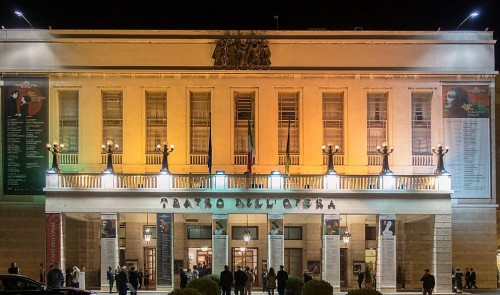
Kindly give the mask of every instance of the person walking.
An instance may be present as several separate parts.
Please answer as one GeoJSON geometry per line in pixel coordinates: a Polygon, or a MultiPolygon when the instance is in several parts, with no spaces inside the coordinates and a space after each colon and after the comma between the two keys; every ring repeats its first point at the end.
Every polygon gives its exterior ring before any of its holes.
{"type": "Polygon", "coordinates": [[[139,269],[138,276],[139,289],[142,289],[143,281],[144,274],[143,273],[142,269],[139,269]]]}
{"type": "Polygon", "coordinates": [[[40,283],[44,284],[45,283],[46,271],[46,270],[43,263],[40,263],[39,268],[39,277],[40,275],[39,279],[40,283]]]}
{"type": "Polygon", "coordinates": [[[47,274],[47,284],[49,287],[56,288],[60,288],[63,286],[64,282],[64,276],[62,271],[59,267],[58,263],[55,263],[51,268],[47,274]]]}
{"type": "Polygon", "coordinates": [[[274,291],[276,288],[276,274],[273,267],[270,267],[267,277],[266,290],[267,288],[268,295],[274,295],[274,291]]]}
{"type": "Polygon", "coordinates": [[[277,274],[277,284],[278,294],[280,295],[284,295],[285,287],[286,287],[286,283],[288,279],[288,273],[284,270],[284,266],[282,265],[280,265],[280,269],[277,274]]]}
{"type": "Polygon", "coordinates": [[[247,277],[245,273],[242,269],[241,266],[237,266],[237,270],[234,275],[235,285],[234,294],[236,295],[241,294],[239,295],[244,295],[245,286],[247,279],[247,277]]]}
{"type": "Polygon", "coordinates": [[[362,283],[364,279],[364,272],[363,272],[360,270],[358,270],[357,278],[357,282],[358,282],[359,289],[362,289],[362,283]]]}
{"type": "Polygon", "coordinates": [[[126,268],[124,265],[120,270],[116,277],[116,287],[118,291],[119,295],[126,295],[127,293],[127,275],[126,268]]]}
{"type": "Polygon", "coordinates": [[[223,270],[220,275],[219,285],[220,285],[222,291],[222,295],[230,295],[231,293],[231,288],[233,281],[233,276],[231,272],[229,271],[229,267],[226,265],[225,265],[223,270]]]}
{"type": "Polygon", "coordinates": [[[109,266],[107,272],[106,271],[107,277],[107,278],[109,285],[109,292],[111,295],[113,287],[115,279],[115,273],[111,266],[109,266]]]}
{"type": "Polygon", "coordinates": [[[463,285],[462,281],[463,273],[461,272],[459,267],[457,267],[455,271],[454,278],[455,276],[455,286],[456,292],[461,293],[463,292],[463,285]]]}
{"type": "Polygon", "coordinates": [[[185,288],[188,282],[188,278],[186,272],[188,270],[181,268],[180,271],[180,288],[185,288]]]}
{"type": "Polygon", "coordinates": [[[149,291],[150,278],[149,271],[146,269],[144,273],[144,285],[147,291],[148,289],[149,291]]]}
{"type": "Polygon", "coordinates": [[[474,268],[470,268],[470,286],[469,288],[475,287],[473,288],[477,289],[476,282],[476,274],[474,270],[472,269],[474,268]]]}
{"type": "Polygon", "coordinates": [[[424,271],[424,275],[422,277],[420,281],[422,281],[422,295],[432,295],[433,290],[435,286],[435,280],[434,276],[430,274],[429,269],[425,269],[424,271]]]}
{"type": "Polygon", "coordinates": [[[16,263],[17,262],[13,262],[12,261],[10,269],[9,267],[8,269],[8,273],[11,274],[20,274],[20,272],[19,268],[16,263]]]}
{"type": "Polygon", "coordinates": [[[251,295],[252,287],[255,280],[255,277],[250,268],[250,267],[247,266],[245,270],[246,280],[244,291],[244,294],[247,295],[251,295]]]}
{"type": "Polygon", "coordinates": [[[267,287],[267,281],[268,271],[265,267],[262,272],[262,276],[261,274],[262,280],[262,292],[265,292],[267,287]]]}
{"type": "Polygon", "coordinates": [[[466,268],[465,271],[465,276],[464,274],[465,280],[465,287],[463,288],[468,288],[468,289],[472,288],[470,286],[470,273],[469,268],[466,268]]]}
{"type": "Polygon", "coordinates": [[[80,269],[75,265],[74,267],[73,265],[72,278],[72,287],[79,288],[79,281],[80,273],[80,269]]]}
{"type": "Polygon", "coordinates": [[[138,273],[134,265],[130,268],[129,277],[129,282],[135,290],[135,292],[130,291],[132,292],[130,293],[136,293],[138,289],[138,273]]]}

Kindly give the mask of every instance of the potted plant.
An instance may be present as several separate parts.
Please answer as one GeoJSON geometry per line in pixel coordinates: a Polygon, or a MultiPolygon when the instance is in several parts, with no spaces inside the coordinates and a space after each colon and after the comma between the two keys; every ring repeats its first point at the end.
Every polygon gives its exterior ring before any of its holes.
{"type": "Polygon", "coordinates": [[[396,280],[396,288],[399,289],[404,288],[405,280],[405,278],[403,270],[401,266],[402,265],[398,265],[397,267],[396,280]]]}
{"type": "Polygon", "coordinates": [[[302,295],[332,295],[333,293],[333,288],[330,283],[327,282],[322,280],[312,280],[305,284],[302,290],[302,295]]]}
{"type": "Polygon", "coordinates": [[[371,271],[369,265],[366,265],[365,272],[365,288],[372,288],[372,276],[371,271]]]}

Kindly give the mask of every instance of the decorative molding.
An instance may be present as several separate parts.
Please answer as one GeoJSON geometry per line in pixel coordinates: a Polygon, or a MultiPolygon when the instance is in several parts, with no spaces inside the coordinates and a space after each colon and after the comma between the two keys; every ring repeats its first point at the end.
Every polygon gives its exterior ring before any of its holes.
{"type": "Polygon", "coordinates": [[[269,47],[269,43],[267,39],[220,39],[216,41],[216,46],[212,55],[214,62],[214,69],[239,70],[254,70],[269,69],[271,64],[271,52],[269,47]]]}

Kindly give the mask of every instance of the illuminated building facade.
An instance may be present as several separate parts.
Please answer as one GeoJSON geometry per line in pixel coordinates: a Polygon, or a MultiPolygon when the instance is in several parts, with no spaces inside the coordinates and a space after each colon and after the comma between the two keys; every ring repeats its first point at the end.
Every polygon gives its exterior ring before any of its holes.
{"type": "Polygon", "coordinates": [[[105,268],[126,264],[150,271],[153,287],[162,290],[179,284],[177,270],[198,265],[219,273],[226,263],[234,270],[238,264],[256,269],[259,286],[262,268],[284,266],[290,274],[300,276],[306,268],[318,279],[328,280],[336,289],[356,287],[356,271],[370,269],[381,291],[396,290],[398,273],[403,274],[406,288],[419,288],[423,269],[428,268],[436,275],[438,293],[450,290],[451,267],[475,267],[479,286],[496,287],[496,215],[493,126],[495,76],[492,32],[244,31],[73,31],[3,30],[1,48],[3,119],[3,172],[2,218],[13,225],[4,229],[8,239],[3,264],[21,260],[21,268],[43,255],[47,264],[57,261],[65,265],[85,265],[88,286],[106,286],[105,268]],[[59,163],[45,174],[56,158],[59,163]],[[23,219],[35,224],[27,229],[23,219]],[[28,251],[26,243],[39,245],[28,251]],[[25,230],[34,236],[18,233],[25,230]]]}

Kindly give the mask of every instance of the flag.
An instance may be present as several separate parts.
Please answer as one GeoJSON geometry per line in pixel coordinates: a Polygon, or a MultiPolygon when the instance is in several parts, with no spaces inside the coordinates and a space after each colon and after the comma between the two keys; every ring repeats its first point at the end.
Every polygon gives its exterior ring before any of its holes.
{"type": "Polygon", "coordinates": [[[288,128],[287,143],[286,148],[285,165],[285,174],[289,176],[290,156],[290,119],[288,119],[288,128]]]}
{"type": "Polygon", "coordinates": [[[208,159],[207,163],[208,167],[208,171],[211,176],[212,172],[212,144],[211,127],[211,119],[209,122],[209,134],[208,151],[208,159]]]}
{"type": "Polygon", "coordinates": [[[248,174],[252,174],[252,171],[253,161],[256,154],[253,140],[252,136],[250,120],[248,120],[248,136],[247,155],[247,172],[248,174]]]}

